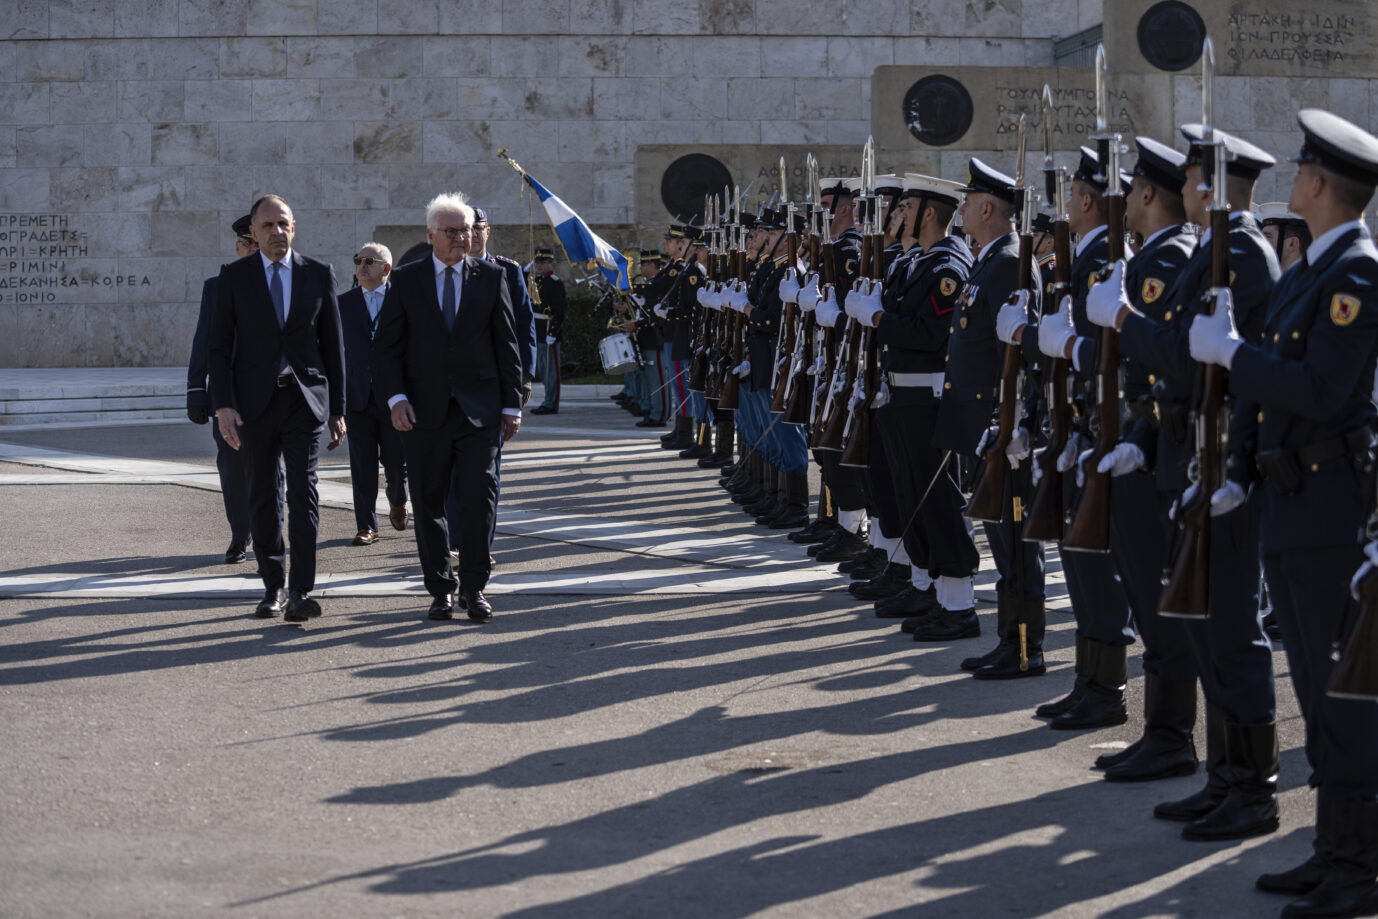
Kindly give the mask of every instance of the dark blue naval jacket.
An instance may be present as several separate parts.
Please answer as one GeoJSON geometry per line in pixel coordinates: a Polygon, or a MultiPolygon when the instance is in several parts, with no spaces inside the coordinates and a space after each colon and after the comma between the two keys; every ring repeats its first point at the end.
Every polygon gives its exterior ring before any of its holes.
{"type": "Polygon", "coordinates": [[[883,367],[886,371],[902,373],[932,373],[944,371],[946,349],[958,299],[967,281],[974,258],[963,240],[949,235],[925,250],[915,246],[894,260],[884,290],[883,301],[885,308],[877,327],[877,339],[884,347],[883,367]]]}
{"type": "MultiPolygon", "coordinates": [[[[1235,410],[1252,429],[1259,451],[1294,450],[1331,441],[1374,423],[1373,384],[1378,341],[1378,250],[1361,226],[1350,226],[1310,264],[1295,264],[1278,283],[1260,339],[1250,340],[1235,353],[1229,376],[1230,391],[1240,398],[1235,410]]],[[[1354,545],[1361,538],[1373,497],[1364,487],[1374,474],[1351,454],[1303,468],[1303,486],[1293,495],[1284,494],[1273,482],[1262,486],[1261,531],[1264,552],[1306,547],[1354,545]]]]}
{"type": "MultiPolygon", "coordinates": [[[[991,425],[998,406],[1004,346],[995,335],[996,314],[1018,287],[1019,236],[1012,232],[985,245],[976,260],[956,305],[956,319],[950,325],[943,397],[934,437],[935,446],[963,454],[974,454],[982,433],[991,425]]],[[[1040,388],[1036,384],[1041,357],[1034,332],[1041,309],[1043,286],[1037,264],[1032,265],[1028,324],[1020,346],[1027,366],[1024,393],[1027,417],[1038,418],[1035,402],[1040,388]]]]}
{"type": "MultiPolygon", "coordinates": [[[[1189,357],[1188,336],[1191,320],[1206,307],[1201,296],[1210,288],[1210,248],[1208,240],[1200,244],[1165,295],[1158,300],[1158,310],[1130,314],[1121,329],[1120,352],[1142,362],[1155,377],[1154,390],[1161,422],[1156,459],[1157,484],[1161,491],[1180,491],[1186,483],[1187,439],[1178,440],[1172,432],[1185,426],[1200,364],[1189,357]],[[1180,424],[1164,417],[1174,412],[1180,424]]],[[[1251,213],[1242,210],[1231,215],[1229,251],[1232,293],[1238,330],[1246,342],[1257,343],[1262,339],[1268,300],[1280,272],[1276,256],[1251,213]]],[[[1227,476],[1245,486],[1253,480],[1249,470],[1252,448],[1242,436],[1232,436],[1228,447],[1227,476]]]]}

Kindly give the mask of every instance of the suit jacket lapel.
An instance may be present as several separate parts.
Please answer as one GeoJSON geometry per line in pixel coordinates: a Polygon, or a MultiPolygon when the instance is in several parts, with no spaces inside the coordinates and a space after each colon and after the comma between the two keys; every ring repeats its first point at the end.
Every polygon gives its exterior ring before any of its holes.
{"type": "Polygon", "coordinates": [[[295,326],[308,321],[306,303],[311,292],[306,289],[310,281],[304,260],[294,248],[292,252],[291,272],[292,276],[291,291],[288,311],[284,331],[289,326],[295,326]]]}
{"type": "Polygon", "coordinates": [[[479,278],[478,261],[471,257],[467,257],[457,267],[461,275],[461,283],[457,314],[453,332],[457,334],[466,317],[473,317],[480,300],[480,292],[482,288],[482,283],[479,278]]]}

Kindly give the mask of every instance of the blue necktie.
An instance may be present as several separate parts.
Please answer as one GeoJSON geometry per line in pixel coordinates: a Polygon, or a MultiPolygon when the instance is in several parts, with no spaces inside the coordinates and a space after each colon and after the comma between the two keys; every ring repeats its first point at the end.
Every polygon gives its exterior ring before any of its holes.
{"type": "Polygon", "coordinates": [[[286,314],[283,287],[280,274],[281,264],[275,261],[272,265],[273,272],[270,283],[270,292],[275,308],[280,328],[285,325],[286,314]]]}
{"type": "Polygon", "coordinates": [[[457,310],[456,305],[456,293],[454,283],[455,270],[450,266],[445,269],[445,274],[442,309],[447,331],[452,331],[457,310]]]}

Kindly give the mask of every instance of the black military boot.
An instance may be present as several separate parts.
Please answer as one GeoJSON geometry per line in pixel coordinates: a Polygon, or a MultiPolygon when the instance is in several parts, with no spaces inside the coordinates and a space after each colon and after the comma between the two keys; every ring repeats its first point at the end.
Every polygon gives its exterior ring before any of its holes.
{"type": "Polygon", "coordinates": [[[950,610],[939,607],[935,613],[919,619],[912,632],[913,640],[917,642],[942,642],[979,637],[980,633],[979,622],[974,607],[963,610],[950,610]]]}
{"type": "Polygon", "coordinates": [[[768,523],[769,528],[777,530],[798,528],[808,523],[808,508],[809,500],[807,473],[786,473],[781,470],[780,474],[784,480],[784,504],[768,523]]]}
{"type": "Polygon", "coordinates": [[[846,559],[856,558],[868,551],[869,547],[865,540],[858,534],[839,529],[835,537],[824,545],[814,556],[819,562],[837,562],[846,559]]]}
{"type": "Polygon", "coordinates": [[[767,510],[775,507],[777,500],[777,487],[776,483],[777,469],[767,463],[763,468],[760,496],[757,500],[748,504],[743,504],[743,510],[747,515],[755,517],[767,510]]]}
{"type": "Polygon", "coordinates": [[[1279,826],[1279,813],[1276,798],[1279,753],[1276,724],[1270,723],[1258,725],[1225,724],[1226,775],[1229,787],[1223,800],[1214,810],[1183,827],[1183,839],[1194,841],[1216,841],[1246,838],[1275,832],[1279,826]]]}
{"type": "Polygon", "coordinates": [[[688,448],[693,445],[692,428],[692,419],[686,415],[676,415],[674,421],[674,429],[666,435],[661,437],[661,444],[663,449],[676,451],[688,448]]]}
{"type": "Polygon", "coordinates": [[[1304,862],[1296,867],[1282,872],[1261,874],[1256,880],[1256,887],[1264,891],[1300,897],[1311,892],[1321,885],[1329,873],[1331,862],[1334,856],[1334,826],[1337,809],[1336,800],[1343,807],[1347,799],[1335,799],[1323,786],[1317,789],[1315,827],[1312,855],[1304,862]]]}
{"type": "Polygon", "coordinates": [[[1206,739],[1207,743],[1206,760],[1207,784],[1202,790],[1179,801],[1167,802],[1155,806],[1153,813],[1156,818],[1189,823],[1204,817],[1216,808],[1225,798],[1229,788],[1226,766],[1224,715],[1218,706],[1208,702],[1206,708],[1206,739]]]}
{"type": "Polygon", "coordinates": [[[753,457],[748,463],[749,474],[744,484],[737,488],[729,488],[731,499],[734,503],[745,505],[753,504],[765,497],[766,478],[766,466],[759,457],[753,457]]]}
{"type": "Polygon", "coordinates": [[[772,481],[774,489],[768,505],[755,515],[755,521],[757,525],[768,526],[777,514],[787,507],[787,497],[784,472],[775,467],[771,467],[773,475],[772,481]]]}
{"type": "Polygon", "coordinates": [[[960,662],[961,669],[972,672],[1004,655],[1006,648],[1007,636],[1018,612],[1010,596],[997,593],[997,633],[998,643],[992,650],[983,655],[967,658],[960,662]]]}
{"type": "Polygon", "coordinates": [[[732,462],[735,436],[734,423],[730,420],[725,422],[720,422],[717,426],[716,449],[711,455],[700,459],[697,464],[701,468],[721,468],[732,462]]]}
{"type": "Polygon", "coordinates": [[[836,528],[836,510],[831,502],[826,484],[820,487],[817,513],[812,522],[797,531],[787,534],[787,538],[794,542],[802,544],[813,544],[823,542],[831,537],[836,528]]]}
{"type": "Polygon", "coordinates": [[[1198,764],[1193,738],[1197,693],[1195,680],[1166,680],[1147,670],[1145,674],[1144,703],[1144,735],[1124,751],[1099,757],[1094,765],[1105,770],[1105,779],[1114,782],[1140,782],[1189,775],[1195,772],[1198,764]]]}
{"type": "Polygon", "coordinates": [[[1053,718],[1071,710],[1080,700],[1084,692],[1087,679],[1086,639],[1078,633],[1075,637],[1075,657],[1074,662],[1075,678],[1074,685],[1070,693],[1059,700],[1038,706],[1035,711],[1036,717],[1053,718]]]}
{"type": "Polygon", "coordinates": [[[853,582],[847,588],[857,599],[872,600],[884,600],[897,595],[907,587],[912,587],[910,566],[889,563],[881,573],[869,580],[853,582]]]}
{"type": "Polygon", "coordinates": [[[1378,915],[1378,801],[1371,797],[1340,797],[1331,806],[1331,849],[1325,879],[1306,896],[1290,904],[1282,910],[1283,917],[1358,917],[1378,915]]]}
{"type": "Polygon", "coordinates": [[[1014,619],[1010,624],[1010,631],[1004,653],[992,661],[971,672],[975,679],[991,680],[1005,680],[1039,676],[1047,672],[1042,649],[1045,625],[1045,612],[1043,599],[1025,599],[1012,601],[1022,604],[1022,608],[1016,605],[1014,619]]]}
{"type": "Polygon", "coordinates": [[[839,562],[839,572],[845,571],[855,581],[867,581],[883,572],[888,566],[888,557],[884,550],[872,548],[867,554],[853,563],[839,562]]]}
{"type": "Polygon", "coordinates": [[[1090,729],[1124,724],[1128,720],[1124,697],[1125,686],[1127,681],[1126,664],[1126,648],[1122,645],[1110,645],[1087,639],[1087,678],[1081,699],[1069,710],[1053,718],[1049,727],[1061,730],[1090,729]]]}
{"type": "Polygon", "coordinates": [[[877,618],[902,619],[921,617],[931,617],[942,611],[936,599],[936,591],[932,585],[923,591],[917,588],[910,582],[891,596],[876,601],[875,606],[877,618]]]}
{"type": "Polygon", "coordinates": [[[694,443],[689,447],[681,451],[678,456],[683,459],[696,459],[707,457],[711,452],[710,426],[699,422],[696,426],[696,434],[694,443]]]}

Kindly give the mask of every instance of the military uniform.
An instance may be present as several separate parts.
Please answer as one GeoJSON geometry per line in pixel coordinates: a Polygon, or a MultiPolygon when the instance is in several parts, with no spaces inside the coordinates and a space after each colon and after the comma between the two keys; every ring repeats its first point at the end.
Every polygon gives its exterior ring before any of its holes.
{"type": "MultiPolygon", "coordinates": [[[[561,371],[560,345],[567,304],[566,290],[563,282],[554,273],[535,275],[538,306],[534,316],[536,327],[536,374],[543,382],[544,396],[541,405],[531,411],[534,415],[558,412],[559,403],[561,371]]],[[[537,250],[536,260],[554,259],[552,250],[537,250]]]]}

